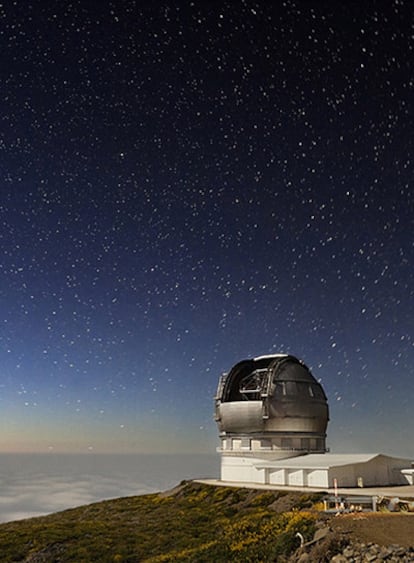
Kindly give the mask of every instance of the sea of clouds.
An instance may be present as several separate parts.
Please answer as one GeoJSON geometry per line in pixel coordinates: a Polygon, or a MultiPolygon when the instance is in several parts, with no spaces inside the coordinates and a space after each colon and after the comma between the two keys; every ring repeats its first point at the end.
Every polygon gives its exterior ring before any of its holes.
{"type": "Polygon", "coordinates": [[[54,454],[0,454],[0,522],[4,522],[39,516],[98,501],[126,496],[145,494],[171,488],[184,479],[207,477],[217,477],[219,472],[217,455],[136,455],[92,454],[78,455],[54,454]]]}

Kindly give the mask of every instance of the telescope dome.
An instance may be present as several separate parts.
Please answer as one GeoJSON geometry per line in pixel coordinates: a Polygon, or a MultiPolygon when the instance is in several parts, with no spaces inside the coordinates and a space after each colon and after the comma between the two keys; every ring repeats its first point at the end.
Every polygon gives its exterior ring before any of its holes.
{"type": "MultiPolygon", "coordinates": [[[[326,431],[329,415],[327,399],[321,384],[317,381],[305,364],[291,355],[278,354],[269,356],[263,356],[239,362],[226,374],[220,379],[216,399],[216,419],[222,440],[226,438],[235,438],[238,434],[241,439],[256,438],[257,447],[278,450],[326,451],[325,445],[326,431]]],[[[233,443],[238,444],[237,438],[233,443]]],[[[225,442],[227,450],[229,444],[225,442]]]]}

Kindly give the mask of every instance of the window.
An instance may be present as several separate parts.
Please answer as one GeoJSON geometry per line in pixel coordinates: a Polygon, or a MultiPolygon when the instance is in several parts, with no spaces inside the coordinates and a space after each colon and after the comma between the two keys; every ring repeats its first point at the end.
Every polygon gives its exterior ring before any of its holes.
{"type": "Polygon", "coordinates": [[[298,393],[296,382],[289,381],[285,383],[286,387],[286,394],[289,395],[297,395],[298,393]]]}
{"type": "Polygon", "coordinates": [[[245,449],[250,450],[250,438],[242,438],[241,441],[241,449],[245,449]]]}
{"type": "Polygon", "coordinates": [[[271,440],[267,439],[262,439],[261,442],[261,447],[267,449],[271,449],[271,440]]]}
{"type": "Polygon", "coordinates": [[[284,382],[277,382],[276,385],[276,396],[285,396],[286,394],[286,386],[284,382]]]}
{"type": "Polygon", "coordinates": [[[313,396],[318,399],[325,399],[324,394],[320,386],[316,384],[313,384],[312,387],[313,396]]]}
{"type": "Polygon", "coordinates": [[[304,449],[309,450],[310,448],[310,439],[308,438],[301,438],[301,449],[304,449]]]}

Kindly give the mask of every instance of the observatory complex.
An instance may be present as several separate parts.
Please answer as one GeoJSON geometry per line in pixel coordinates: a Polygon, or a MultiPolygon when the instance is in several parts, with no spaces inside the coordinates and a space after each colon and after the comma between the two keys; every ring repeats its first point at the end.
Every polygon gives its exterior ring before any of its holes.
{"type": "Polygon", "coordinates": [[[333,487],[335,481],[343,487],[408,484],[413,475],[410,460],[378,454],[329,454],[326,445],[326,432],[329,419],[328,401],[323,388],[304,363],[291,355],[277,354],[239,361],[227,374],[220,377],[215,402],[215,418],[220,432],[221,480],[226,481],[309,487],[333,487]]]}

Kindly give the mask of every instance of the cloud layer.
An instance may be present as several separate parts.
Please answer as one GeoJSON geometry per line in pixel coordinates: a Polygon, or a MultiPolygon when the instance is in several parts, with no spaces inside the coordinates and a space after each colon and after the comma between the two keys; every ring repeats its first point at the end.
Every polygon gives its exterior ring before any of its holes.
{"type": "Polygon", "coordinates": [[[83,475],[73,476],[68,480],[61,476],[32,475],[30,479],[19,477],[3,480],[0,498],[0,521],[3,522],[47,514],[65,509],[106,499],[152,492],[157,488],[132,482],[120,482],[116,479],[98,475],[83,475]]]}
{"type": "Polygon", "coordinates": [[[0,455],[0,522],[4,522],[39,516],[106,499],[150,493],[173,486],[182,479],[217,475],[215,458],[207,456],[56,456],[52,458],[48,455],[40,456],[20,455],[22,456],[4,455],[0,455]]]}

